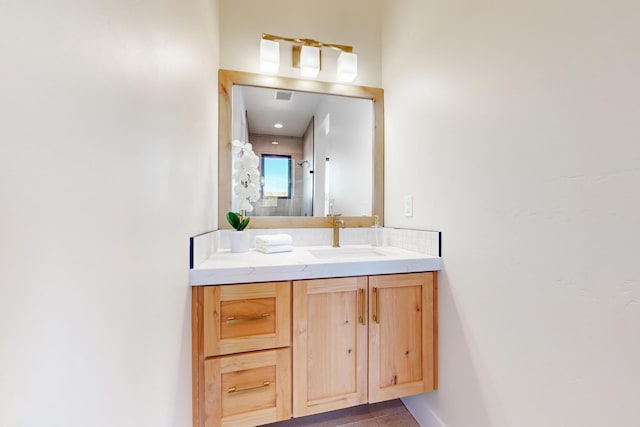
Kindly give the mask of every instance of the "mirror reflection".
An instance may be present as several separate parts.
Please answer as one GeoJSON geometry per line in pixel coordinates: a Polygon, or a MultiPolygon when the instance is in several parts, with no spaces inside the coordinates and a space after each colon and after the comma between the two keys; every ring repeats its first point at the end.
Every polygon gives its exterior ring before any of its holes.
{"type": "MultiPolygon", "coordinates": [[[[252,216],[323,216],[337,214],[348,216],[369,216],[373,214],[374,160],[374,138],[375,114],[373,101],[369,99],[234,84],[232,88],[231,140],[249,141],[260,160],[260,199],[253,203],[252,216]]],[[[237,200],[233,200],[232,208],[238,211],[237,200]]]]}

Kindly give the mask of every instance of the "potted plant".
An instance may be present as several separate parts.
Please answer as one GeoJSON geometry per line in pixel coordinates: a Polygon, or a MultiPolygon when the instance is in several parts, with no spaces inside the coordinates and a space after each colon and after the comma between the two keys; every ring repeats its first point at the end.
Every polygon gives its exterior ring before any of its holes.
{"type": "Polygon", "coordinates": [[[228,223],[237,231],[242,231],[246,228],[249,223],[250,219],[249,217],[245,217],[241,214],[229,211],[226,216],[228,223]]]}
{"type": "Polygon", "coordinates": [[[254,211],[251,203],[257,201],[260,195],[260,189],[258,183],[260,179],[260,173],[258,167],[259,163],[259,159],[252,149],[252,145],[235,139],[232,143],[232,152],[236,156],[233,163],[234,169],[233,179],[235,183],[233,190],[234,194],[233,206],[237,208],[238,212],[231,211],[227,213],[227,220],[233,229],[230,234],[230,248],[232,252],[245,252],[249,250],[249,235],[245,230],[251,219],[246,216],[246,212],[254,211]]]}

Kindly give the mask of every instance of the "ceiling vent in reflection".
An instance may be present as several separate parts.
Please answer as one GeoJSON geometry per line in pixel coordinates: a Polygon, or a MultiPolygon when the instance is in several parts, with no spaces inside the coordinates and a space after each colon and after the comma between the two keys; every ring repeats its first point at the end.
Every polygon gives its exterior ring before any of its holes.
{"type": "Polygon", "coordinates": [[[293,96],[293,92],[291,91],[279,90],[275,90],[275,100],[282,101],[286,101],[290,102],[292,100],[293,96]]]}

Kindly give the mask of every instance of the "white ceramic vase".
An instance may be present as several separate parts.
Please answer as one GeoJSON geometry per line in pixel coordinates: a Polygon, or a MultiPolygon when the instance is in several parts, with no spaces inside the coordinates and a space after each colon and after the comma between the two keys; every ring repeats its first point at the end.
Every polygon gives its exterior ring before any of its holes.
{"type": "Polygon", "coordinates": [[[244,231],[231,230],[229,234],[230,248],[231,252],[240,253],[249,251],[249,233],[243,230],[244,231]]]}

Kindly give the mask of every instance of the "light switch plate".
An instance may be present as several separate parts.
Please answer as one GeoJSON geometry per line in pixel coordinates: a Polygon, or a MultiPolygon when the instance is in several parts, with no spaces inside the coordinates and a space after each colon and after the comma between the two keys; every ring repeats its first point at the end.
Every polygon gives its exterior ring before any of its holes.
{"type": "Polygon", "coordinates": [[[407,217],[412,217],[413,215],[413,200],[412,195],[406,195],[404,198],[404,216],[407,217]]]}

